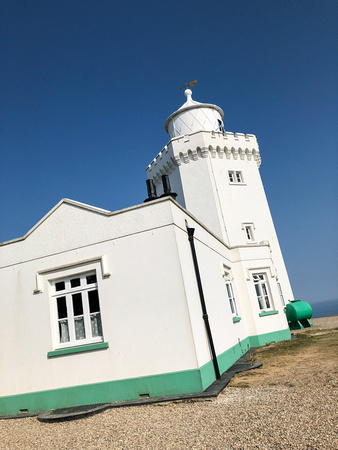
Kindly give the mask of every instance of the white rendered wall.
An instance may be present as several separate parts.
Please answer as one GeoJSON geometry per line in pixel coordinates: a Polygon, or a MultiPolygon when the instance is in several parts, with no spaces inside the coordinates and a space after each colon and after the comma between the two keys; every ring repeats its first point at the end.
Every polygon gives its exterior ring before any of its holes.
{"type": "Polygon", "coordinates": [[[179,253],[190,317],[199,366],[205,364],[210,358],[210,352],[207,342],[195,276],[192,264],[192,258],[186,230],[187,226],[195,229],[194,240],[206,305],[215,346],[216,354],[219,355],[248,337],[287,329],[288,325],[279,296],[270,248],[267,244],[259,246],[246,247],[245,246],[231,250],[211,234],[196,220],[191,217],[187,217],[181,209],[172,207],[179,253]],[[257,267],[267,272],[275,307],[280,313],[271,316],[261,317],[250,270],[257,267]],[[238,311],[241,321],[233,324],[233,322],[223,276],[225,268],[230,269],[233,277],[233,284],[238,311]]]}
{"type": "Polygon", "coordinates": [[[177,250],[176,237],[173,228],[169,199],[150,205],[143,205],[122,213],[109,216],[88,211],[69,204],[63,204],[25,239],[1,247],[1,261],[3,266],[0,272],[1,282],[6,296],[1,297],[1,309],[7,313],[0,330],[0,340],[7,344],[1,348],[1,366],[9,369],[0,371],[0,396],[36,391],[192,369],[198,367],[177,250]],[[55,318],[52,313],[49,280],[82,272],[96,268],[100,300],[104,340],[110,344],[108,349],[86,353],[80,353],[47,359],[47,353],[56,347],[52,331],[55,318]],[[111,276],[104,278],[100,261],[84,262],[104,255],[111,276]],[[34,293],[37,272],[49,270],[41,275],[40,287],[42,292],[34,293]],[[53,239],[56,224],[62,225],[64,234],[53,239]],[[67,264],[74,264],[73,268],[56,269],[67,264]],[[81,224],[82,233],[78,232],[77,224],[81,224]],[[102,241],[87,245],[90,240],[102,241]]]}
{"type": "MultiPolygon", "coordinates": [[[[7,313],[0,330],[0,341],[7,343],[1,347],[1,366],[9,369],[0,371],[0,396],[60,388],[199,368],[211,360],[186,228],[195,228],[195,244],[207,307],[217,355],[221,354],[249,335],[287,329],[284,313],[269,317],[259,317],[252,281],[246,279],[247,273],[245,267],[263,266],[273,274],[274,268],[268,245],[230,249],[168,197],[116,213],[103,212],[92,208],[85,208],[69,201],[60,204],[24,238],[0,246],[1,265],[0,280],[6,295],[1,297],[1,309],[7,313]],[[108,349],[47,359],[47,353],[57,348],[54,330],[55,319],[53,312],[50,288],[50,280],[86,272],[93,269],[97,272],[104,340],[110,344],[108,349]],[[223,278],[224,266],[231,268],[235,279],[235,289],[241,322],[233,324],[223,278]]],[[[271,284],[275,299],[276,285],[271,284]]]]}

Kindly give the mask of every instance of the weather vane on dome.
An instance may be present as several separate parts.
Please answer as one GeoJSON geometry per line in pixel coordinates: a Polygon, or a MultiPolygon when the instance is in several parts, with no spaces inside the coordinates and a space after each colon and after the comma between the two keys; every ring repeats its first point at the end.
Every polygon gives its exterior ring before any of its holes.
{"type": "Polygon", "coordinates": [[[197,84],[197,80],[190,82],[185,84],[184,86],[180,87],[181,91],[183,89],[185,89],[189,87],[195,86],[197,84]]]}

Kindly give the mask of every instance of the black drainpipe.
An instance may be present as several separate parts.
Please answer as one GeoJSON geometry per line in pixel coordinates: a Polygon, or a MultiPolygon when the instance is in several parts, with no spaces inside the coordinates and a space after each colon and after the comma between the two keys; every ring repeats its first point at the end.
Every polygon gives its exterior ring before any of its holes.
{"type": "Polygon", "coordinates": [[[202,315],[205,325],[212,357],[213,364],[216,377],[216,379],[220,379],[220,374],[216,355],[214,345],[207,312],[203,291],[200,275],[196,253],[195,249],[194,238],[194,233],[195,229],[187,227],[188,237],[190,244],[191,250],[194,266],[197,283],[199,292],[201,306],[203,315],[202,315]]]}

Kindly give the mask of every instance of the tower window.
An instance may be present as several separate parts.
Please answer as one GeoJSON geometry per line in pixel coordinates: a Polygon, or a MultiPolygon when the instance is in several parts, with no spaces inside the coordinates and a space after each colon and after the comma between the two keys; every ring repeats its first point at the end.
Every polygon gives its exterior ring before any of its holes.
{"type": "Polygon", "coordinates": [[[273,308],[268,282],[266,278],[266,274],[261,273],[259,274],[254,274],[253,276],[253,280],[256,292],[258,302],[260,310],[264,311],[267,310],[272,310],[273,308]]]}
{"type": "Polygon", "coordinates": [[[229,181],[230,184],[244,184],[243,179],[242,172],[240,171],[228,171],[229,181]]]}
{"type": "Polygon", "coordinates": [[[245,238],[247,243],[254,243],[255,241],[254,234],[254,230],[255,228],[253,223],[242,223],[242,228],[245,234],[245,238]]]}
{"type": "Polygon", "coordinates": [[[251,226],[245,226],[245,230],[247,241],[253,241],[253,237],[252,228],[251,226]]]}
{"type": "Polygon", "coordinates": [[[282,291],[281,285],[278,281],[277,284],[281,300],[283,306],[285,306],[285,302],[284,297],[282,291]]]}
{"type": "Polygon", "coordinates": [[[234,294],[233,285],[230,273],[231,272],[225,271],[223,276],[225,281],[226,290],[230,308],[231,312],[233,316],[238,316],[238,311],[234,294]]]}

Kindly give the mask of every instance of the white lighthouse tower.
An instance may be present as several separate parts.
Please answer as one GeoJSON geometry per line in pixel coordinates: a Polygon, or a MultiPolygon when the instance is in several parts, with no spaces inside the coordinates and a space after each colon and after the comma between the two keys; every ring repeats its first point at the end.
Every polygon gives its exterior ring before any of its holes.
{"type": "MultiPolygon", "coordinates": [[[[153,179],[158,194],[162,194],[161,175],[169,175],[172,190],[178,194],[176,200],[228,246],[232,251],[234,264],[239,264],[244,272],[244,279],[253,281],[258,295],[265,281],[260,278],[253,279],[254,270],[253,261],[258,261],[260,249],[264,246],[269,246],[271,264],[268,271],[275,282],[282,304],[294,298],[292,292],[259,171],[261,160],[257,139],[253,134],[234,133],[225,131],[223,121],[224,114],[221,108],[215,105],[200,103],[193,100],[191,89],[185,89],[187,101],[176,111],[169,116],[165,123],[165,130],[169,133],[170,141],[147,168],[148,179],[153,179]]],[[[269,309],[262,298],[262,309],[269,309]]]]}

